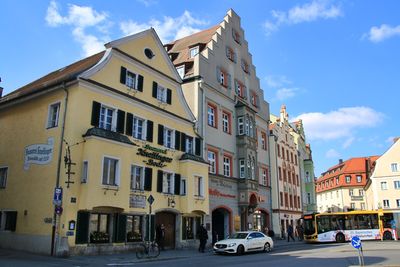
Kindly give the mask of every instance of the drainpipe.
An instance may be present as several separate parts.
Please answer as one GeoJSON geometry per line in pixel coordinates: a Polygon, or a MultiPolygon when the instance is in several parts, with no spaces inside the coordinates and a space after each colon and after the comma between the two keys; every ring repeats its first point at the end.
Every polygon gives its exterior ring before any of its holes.
{"type": "MultiPolygon", "coordinates": [[[[65,124],[67,109],[68,99],[69,93],[67,89],[66,90],[65,82],[63,82],[62,87],[62,88],[65,92],[66,93],[64,101],[64,107],[63,120],[61,130],[61,134],[59,146],[59,152],[57,166],[56,180],[56,184],[55,187],[59,187],[60,185],[60,178],[61,174],[60,172],[61,168],[62,154],[63,143],[64,137],[65,128],[65,124]]],[[[59,222],[57,222],[57,215],[54,211],[53,218],[52,234],[51,243],[51,256],[55,255],[57,250],[56,247],[56,240],[58,240],[58,234],[56,231],[56,227],[58,226],[59,222]]]]}

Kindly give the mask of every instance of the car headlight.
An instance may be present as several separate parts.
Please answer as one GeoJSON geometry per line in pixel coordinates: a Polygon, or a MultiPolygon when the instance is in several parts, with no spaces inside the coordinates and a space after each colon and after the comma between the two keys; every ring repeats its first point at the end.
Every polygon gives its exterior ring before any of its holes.
{"type": "Polygon", "coordinates": [[[236,245],[236,243],[232,243],[228,244],[228,247],[232,247],[236,245]]]}

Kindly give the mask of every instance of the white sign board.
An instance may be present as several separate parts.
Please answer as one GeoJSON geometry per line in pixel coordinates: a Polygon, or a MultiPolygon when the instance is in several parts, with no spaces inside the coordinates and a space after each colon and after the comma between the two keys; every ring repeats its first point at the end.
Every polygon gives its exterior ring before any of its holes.
{"type": "Polygon", "coordinates": [[[132,194],[134,195],[130,195],[130,208],[145,208],[146,206],[146,196],[142,195],[138,195],[132,194]]]}
{"type": "Polygon", "coordinates": [[[47,144],[33,144],[26,147],[25,146],[24,153],[24,170],[28,170],[30,166],[30,164],[35,164],[44,165],[49,164],[52,160],[53,153],[54,149],[54,138],[48,138],[47,144]]]}

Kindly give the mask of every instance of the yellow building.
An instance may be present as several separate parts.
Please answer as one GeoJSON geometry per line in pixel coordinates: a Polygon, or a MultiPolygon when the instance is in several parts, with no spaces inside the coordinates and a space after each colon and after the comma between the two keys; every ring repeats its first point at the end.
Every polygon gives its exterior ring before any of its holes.
{"type": "Polygon", "coordinates": [[[137,242],[154,238],[156,225],[165,224],[164,247],[177,248],[196,245],[196,229],[209,212],[208,189],[208,164],[202,159],[203,143],[195,131],[195,119],[184,99],[180,84],[181,80],[154,30],[150,29],[106,44],[106,50],[51,73],[7,95],[0,99],[0,246],[4,247],[58,255],[84,253],[96,253],[132,249],[137,242]],[[149,204],[152,197],[151,217],[149,204]]]}

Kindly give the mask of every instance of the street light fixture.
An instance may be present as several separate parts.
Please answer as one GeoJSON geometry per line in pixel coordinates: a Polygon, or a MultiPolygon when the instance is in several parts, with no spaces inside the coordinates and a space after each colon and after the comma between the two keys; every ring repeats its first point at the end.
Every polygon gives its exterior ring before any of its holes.
{"type": "Polygon", "coordinates": [[[175,208],[175,204],[176,204],[173,198],[172,197],[168,197],[168,206],[173,207],[171,208],[175,208]]]}

